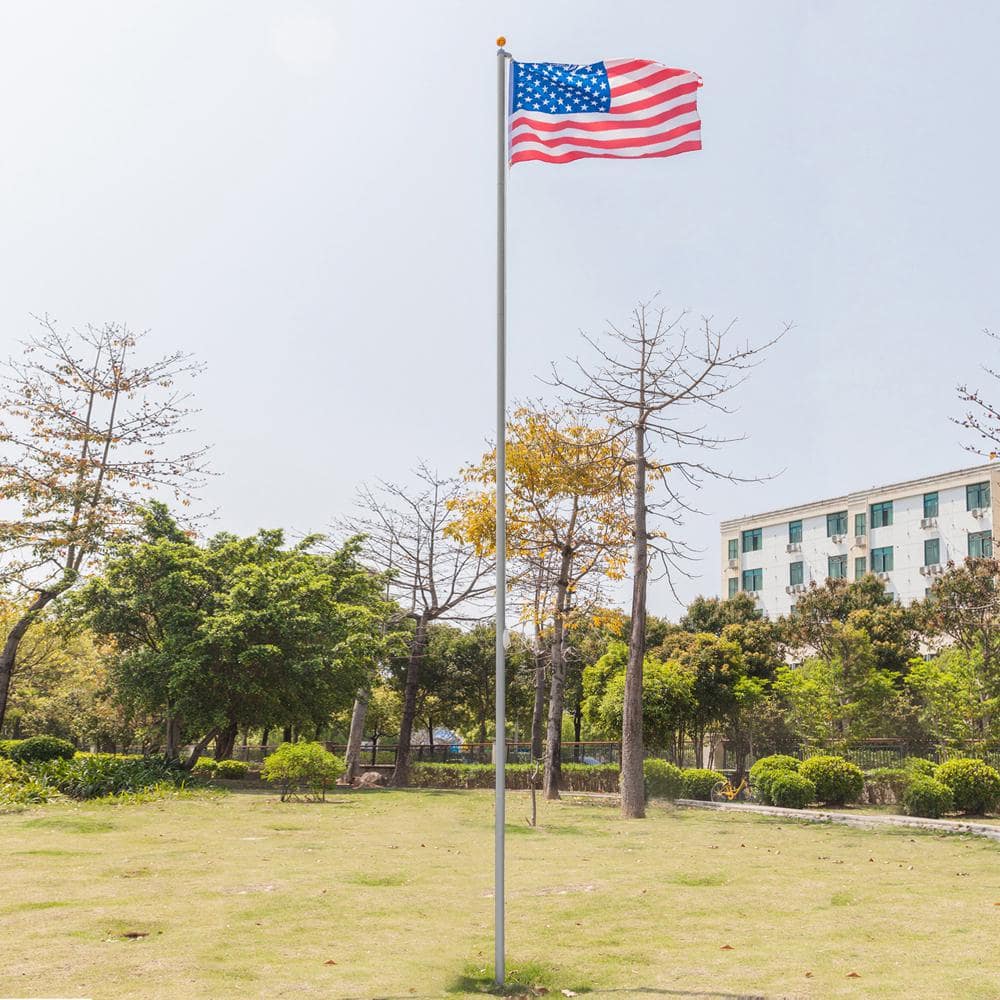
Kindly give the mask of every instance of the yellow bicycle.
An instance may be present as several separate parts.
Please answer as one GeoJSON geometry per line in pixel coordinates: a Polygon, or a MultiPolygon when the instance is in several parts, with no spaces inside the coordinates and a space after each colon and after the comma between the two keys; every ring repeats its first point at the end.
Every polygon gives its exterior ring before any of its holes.
{"type": "Polygon", "coordinates": [[[743,777],[739,784],[734,785],[731,780],[727,779],[716,784],[711,791],[711,801],[716,802],[724,802],[745,801],[750,798],[750,787],[746,777],[743,777]]]}

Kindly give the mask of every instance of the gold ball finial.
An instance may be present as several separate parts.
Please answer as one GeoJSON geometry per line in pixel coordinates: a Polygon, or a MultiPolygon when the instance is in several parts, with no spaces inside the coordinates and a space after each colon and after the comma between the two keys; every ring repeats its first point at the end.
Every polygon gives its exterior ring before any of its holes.
{"type": "Polygon", "coordinates": [[[506,45],[506,37],[501,35],[501,36],[497,37],[496,42],[498,47],[502,47],[506,45]]]}

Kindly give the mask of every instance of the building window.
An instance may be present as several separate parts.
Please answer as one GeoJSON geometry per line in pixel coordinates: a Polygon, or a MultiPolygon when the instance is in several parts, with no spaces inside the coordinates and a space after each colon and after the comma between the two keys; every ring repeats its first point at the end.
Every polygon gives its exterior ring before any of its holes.
{"type": "Polygon", "coordinates": [[[795,543],[801,543],[802,539],[802,521],[800,520],[790,521],[788,525],[788,541],[790,544],[795,543]]]}
{"type": "Polygon", "coordinates": [[[802,584],[804,576],[803,569],[803,562],[799,561],[790,564],[789,571],[789,584],[793,586],[802,584]]]}
{"type": "Polygon", "coordinates": [[[743,591],[753,592],[760,591],[763,585],[762,580],[763,570],[759,569],[744,570],[742,576],[743,591]]]}
{"type": "Polygon", "coordinates": [[[854,532],[856,536],[864,536],[866,533],[866,516],[864,512],[855,513],[855,525],[854,532]]]}
{"type": "Polygon", "coordinates": [[[990,505],[990,486],[989,482],[983,482],[981,483],[971,484],[966,486],[967,500],[967,510],[986,507],[990,505]]]}
{"type": "Polygon", "coordinates": [[[876,573],[887,573],[893,571],[893,546],[875,548],[871,550],[872,571],[876,573]]]}
{"type": "Polygon", "coordinates": [[[837,556],[832,556],[828,558],[828,577],[835,579],[842,579],[846,578],[847,572],[847,555],[839,555],[837,556]]]}
{"type": "Polygon", "coordinates": [[[892,525],[893,521],[893,505],[891,500],[887,502],[882,502],[871,505],[871,525],[872,529],[892,525]]]}
{"type": "Polygon", "coordinates": [[[734,538],[728,540],[728,559],[733,560],[738,558],[739,554],[738,547],[739,547],[739,543],[738,539],[734,538]]]}
{"type": "Polygon", "coordinates": [[[937,565],[940,561],[940,538],[934,538],[932,539],[925,539],[924,544],[924,566],[937,565]]]}
{"type": "Polygon", "coordinates": [[[762,547],[762,528],[756,528],[748,530],[742,532],[742,552],[759,551],[762,547]]]}
{"type": "Polygon", "coordinates": [[[938,516],[939,510],[939,501],[937,492],[923,494],[923,518],[934,518],[938,516]]]}
{"type": "Polygon", "coordinates": [[[863,578],[867,571],[867,561],[865,556],[860,556],[855,558],[854,575],[855,580],[859,580],[863,578]]]}
{"type": "Polygon", "coordinates": [[[847,511],[841,511],[827,515],[827,537],[846,534],[847,530],[847,511]]]}
{"type": "Polygon", "coordinates": [[[992,532],[988,530],[983,532],[969,533],[968,538],[968,554],[970,558],[992,558],[993,553],[992,538],[992,532]]]}
{"type": "Polygon", "coordinates": [[[737,577],[730,577],[728,580],[728,597],[732,598],[737,594],[738,590],[739,581],[737,577]]]}

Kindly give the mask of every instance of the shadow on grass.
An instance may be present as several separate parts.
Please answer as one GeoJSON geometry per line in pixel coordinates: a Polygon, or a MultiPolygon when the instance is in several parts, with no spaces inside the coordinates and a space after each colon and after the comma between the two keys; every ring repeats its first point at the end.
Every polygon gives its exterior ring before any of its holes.
{"type": "Polygon", "coordinates": [[[519,997],[558,993],[562,988],[581,995],[591,992],[591,987],[587,984],[567,982],[567,976],[554,967],[538,962],[508,962],[506,979],[503,987],[495,985],[493,966],[470,963],[445,989],[446,993],[455,994],[480,993],[503,997],[519,997]]]}

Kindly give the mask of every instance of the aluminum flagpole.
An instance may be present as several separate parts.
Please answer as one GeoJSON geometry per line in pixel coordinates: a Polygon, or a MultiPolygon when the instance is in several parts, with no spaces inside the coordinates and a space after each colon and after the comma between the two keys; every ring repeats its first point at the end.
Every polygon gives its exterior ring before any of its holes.
{"type": "Polygon", "coordinates": [[[495,769],[495,983],[501,986],[505,983],[505,781],[506,747],[505,664],[507,637],[505,614],[506,580],[506,523],[505,441],[506,401],[506,196],[507,169],[507,61],[511,56],[505,49],[506,39],[501,36],[497,40],[497,313],[496,546],[496,593],[495,660],[496,664],[494,765],[495,769]]]}

